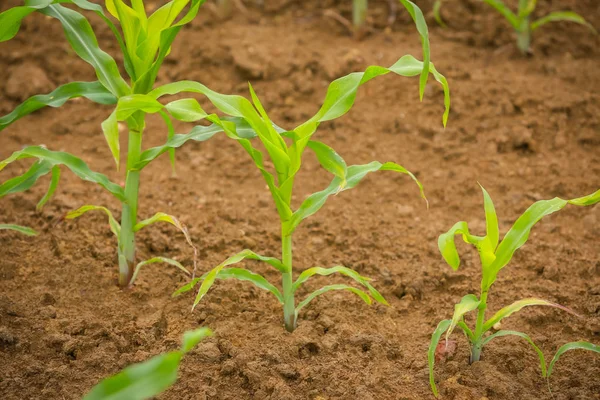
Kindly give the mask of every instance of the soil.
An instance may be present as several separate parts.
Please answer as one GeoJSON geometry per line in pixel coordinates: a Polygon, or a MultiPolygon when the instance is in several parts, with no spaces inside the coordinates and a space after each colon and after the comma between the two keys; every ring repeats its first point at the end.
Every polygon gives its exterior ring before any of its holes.
{"type": "MultiPolygon", "coordinates": [[[[183,331],[207,325],[216,333],[185,358],[178,381],[160,399],[431,399],[425,353],[437,322],[452,315],[454,305],[466,293],[478,293],[480,273],[476,252],[459,243],[464,265],[455,272],[443,262],[437,249],[437,236],[460,220],[467,220],[475,234],[485,230],[479,181],[493,196],[503,233],[532,202],[557,196],[571,198],[591,193],[600,187],[600,39],[581,26],[567,23],[550,24],[535,33],[532,57],[518,54],[510,27],[496,12],[475,0],[448,0],[441,11],[449,27],[443,30],[432,21],[431,1],[418,1],[429,19],[434,65],[447,76],[452,92],[452,111],[447,129],[441,128],[442,92],[432,80],[419,104],[417,78],[381,77],[361,88],[354,108],[343,118],[322,125],[316,137],[335,148],[350,164],[394,160],[415,172],[424,184],[431,205],[428,211],[408,178],[390,173],[373,174],[355,189],[331,198],[323,209],[297,229],[294,239],[295,273],[312,266],[346,265],[371,278],[391,305],[369,307],[348,293],[326,294],[302,311],[298,329],[290,335],[282,327],[282,310],[272,296],[246,283],[219,281],[192,313],[193,294],[172,299],[170,295],[188,279],[172,266],[148,265],[130,291],[117,288],[116,244],[102,215],[92,214],[70,222],[58,222],[63,214],[84,204],[105,205],[119,215],[118,203],[99,188],[65,171],[58,192],[40,214],[34,208],[46,185],[2,199],[0,221],[37,227],[43,234],[32,238],[9,232],[0,232],[0,398],[5,399],[78,399],[101,379],[130,364],[177,347],[183,331]]],[[[263,10],[246,1],[247,10],[220,22],[206,9],[179,37],[159,80],[196,79],[219,91],[247,95],[247,81],[251,81],[276,123],[291,128],[317,112],[330,80],[373,64],[390,65],[403,54],[420,55],[420,44],[407,14],[399,9],[395,24],[387,27],[388,1],[370,1],[371,32],[361,41],[354,40],[342,25],[322,13],[329,8],[349,17],[350,1],[266,0],[263,10]]],[[[181,217],[200,250],[199,267],[204,272],[245,247],[272,257],[280,252],[278,218],[263,180],[242,148],[222,134],[207,142],[186,144],[177,154],[177,178],[172,178],[166,155],[149,166],[142,174],[140,218],[162,211],[181,217]]],[[[503,321],[503,328],[527,332],[549,358],[565,342],[576,340],[600,341],[600,207],[570,207],[540,222],[493,287],[489,300],[491,312],[523,297],[539,297],[571,307],[581,318],[553,309],[531,307],[503,321]]],[[[486,346],[482,360],[469,366],[467,341],[456,333],[457,352],[435,367],[441,395],[446,399],[600,399],[600,356],[585,351],[564,354],[550,381],[551,393],[541,375],[537,355],[519,338],[501,338],[486,346]]],[[[26,97],[74,80],[94,80],[93,70],[72,53],[57,22],[33,14],[14,40],[0,44],[0,112],[5,115],[26,97]]],[[[72,152],[117,182],[121,182],[99,127],[111,110],[82,100],[33,114],[0,133],[1,159],[26,145],[44,144],[52,149],[72,152]]],[[[180,232],[168,225],[154,225],[138,235],[138,259],[164,254],[191,266],[192,254],[180,232]]],[[[536,14],[572,8],[600,29],[600,3],[596,0],[540,0],[536,14]]],[[[308,154],[296,187],[294,203],[325,187],[331,179],[308,154]]],[[[160,120],[149,118],[145,146],[162,144],[167,136],[160,120]]],[[[90,16],[103,49],[117,53],[109,31],[94,16],[90,16]]],[[[347,282],[333,276],[308,281],[300,297],[328,282],[347,282]]],[[[279,275],[259,262],[243,263],[276,283],[279,275]]],[[[4,170],[2,181],[24,171],[28,164],[21,162],[4,170]]],[[[2,1],[1,10],[21,2],[2,1]]],[[[182,123],[177,132],[190,130],[182,123]]]]}

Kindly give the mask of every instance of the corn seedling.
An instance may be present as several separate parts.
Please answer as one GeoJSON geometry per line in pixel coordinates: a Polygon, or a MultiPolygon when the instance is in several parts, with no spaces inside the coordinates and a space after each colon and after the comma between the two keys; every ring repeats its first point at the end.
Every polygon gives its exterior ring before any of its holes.
{"type": "Polygon", "coordinates": [[[193,331],[186,332],[183,336],[181,349],[156,356],[146,361],[132,365],[115,375],[104,380],[96,385],[82,400],[143,400],[153,398],[163,392],[176,382],[180,363],[185,354],[189,353],[201,340],[213,335],[209,328],[201,328],[193,331]]]}
{"type": "MultiPolygon", "coordinates": [[[[537,0],[519,0],[517,13],[516,14],[501,0],[481,0],[492,7],[505,17],[515,31],[517,36],[517,46],[522,53],[529,53],[531,44],[531,36],[533,32],[542,26],[550,22],[567,21],[585,25],[595,34],[597,33],[593,26],[588,23],[582,16],[572,11],[562,11],[552,12],[543,17],[532,21],[531,14],[535,11],[537,0]]],[[[445,24],[441,16],[440,11],[443,0],[436,0],[433,9],[435,19],[441,26],[445,27],[445,24]]]]}
{"type": "Polygon", "coordinates": [[[446,345],[450,335],[457,326],[462,330],[470,344],[470,363],[480,360],[482,348],[495,338],[510,335],[521,337],[531,344],[539,357],[543,376],[546,376],[546,366],[543,354],[527,334],[510,330],[500,330],[488,336],[485,334],[505,318],[525,307],[537,305],[555,307],[571,312],[568,308],[545,300],[534,298],[523,299],[501,309],[486,321],[485,316],[489,291],[499,272],[508,265],[516,250],[525,244],[534,225],[544,217],[564,208],[568,204],[583,206],[592,205],[600,201],[600,190],[588,196],[570,200],[565,200],[558,198],[538,201],[528,208],[517,220],[507,233],[500,244],[498,221],[492,199],[482,186],[486,223],[486,236],[471,235],[466,222],[458,222],[447,232],[441,235],[438,240],[438,247],[445,261],[455,270],[459,269],[460,261],[454,240],[454,235],[462,235],[463,240],[477,248],[480,258],[482,270],[481,293],[479,297],[473,294],[465,295],[456,306],[452,320],[444,320],[439,323],[433,334],[428,352],[430,383],[433,393],[437,396],[438,392],[435,383],[433,370],[435,358],[435,352],[442,334],[446,331],[446,345]],[[477,316],[475,330],[470,329],[464,321],[464,316],[477,309],[477,316]]]}
{"type": "MultiPolygon", "coordinates": [[[[128,140],[125,187],[112,183],[105,175],[92,171],[82,160],[71,154],[51,150],[38,146],[31,146],[19,151],[0,163],[0,170],[18,159],[31,158],[38,159],[27,172],[0,185],[0,197],[29,189],[40,177],[51,173],[51,182],[47,193],[38,205],[38,209],[42,208],[55,191],[59,181],[61,167],[67,167],[80,178],[98,184],[114,196],[122,205],[121,222],[117,221],[106,207],[87,205],[67,214],[66,219],[73,219],[89,211],[101,211],[107,214],[110,226],[118,241],[119,284],[123,287],[132,284],[139,268],[149,263],[166,262],[187,272],[181,264],[174,260],[158,257],[136,264],[135,249],[135,236],[138,231],[155,222],[161,221],[171,223],[183,232],[191,246],[187,232],[177,219],[164,213],[158,213],[146,220],[138,221],[138,192],[142,167],[138,166],[142,153],[142,142],[146,112],[159,112],[166,123],[169,137],[173,136],[172,118],[180,117],[176,103],[166,107],[138,109],[134,111],[126,105],[129,97],[147,94],[152,90],[159,70],[181,28],[195,17],[204,0],[172,0],[148,16],[142,0],[131,0],[131,7],[122,0],[105,0],[105,7],[120,25],[120,30],[100,5],[84,0],[29,0],[22,6],[12,8],[0,14],[0,42],[13,38],[18,32],[23,19],[35,11],[58,20],[62,25],[68,41],[76,54],[94,68],[98,80],[93,82],[72,82],[59,87],[50,94],[31,97],[9,114],[0,118],[0,131],[17,120],[43,107],[60,107],[71,98],[84,97],[98,104],[119,106],[102,125],[103,132],[118,169],[121,153],[119,145],[119,121],[125,121],[128,129],[128,140]],[[91,26],[85,16],[64,4],[77,6],[84,10],[94,12],[106,23],[114,35],[123,54],[124,68],[129,77],[129,84],[121,75],[114,59],[100,48],[91,26]]],[[[174,166],[174,149],[169,149],[171,162],[174,166]]]]}
{"type": "MultiPolygon", "coordinates": [[[[393,171],[409,175],[418,185],[424,198],[421,185],[414,175],[398,164],[374,162],[363,165],[347,166],[344,160],[329,146],[312,138],[320,123],[340,117],[350,109],[354,102],[359,86],[378,76],[392,72],[402,76],[418,76],[426,65],[411,56],[404,56],[389,68],[373,66],[360,73],[354,73],[336,80],[329,86],[323,106],[312,118],[290,131],[285,131],[273,125],[252,87],[250,91],[252,103],[240,96],[227,96],[216,93],[197,83],[183,82],[164,86],[150,93],[154,97],[186,91],[200,93],[206,96],[218,109],[234,118],[240,118],[249,126],[244,128],[238,119],[237,123],[214,116],[207,118],[218,127],[196,127],[213,136],[220,126],[228,136],[238,141],[249,154],[265,179],[280,218],[282,258],[261,256],[247,249],[231,257],[201,277],[196,278],[176,292],[177,295],[190,290],[201,282],[194,304],[196,306],[217,279],[233,278],[251,282],[260,288],[271,292],[283,306],[285,326],[290,333],[295,329],[299,311],[318,295],[333,290],[347,290],[356,294],[366,302],[371,303],[369,295],[363,291],[351,286],[339,284],[326,286],[310,294],[296,305],[295,294],[302,284],[314,275],[342,274],[362,285],[377,302],[388,304],[365,277],[342,265],[331,268],[316,267],[304,270],[294,282],[292,266],[292,235],[301,222],[319,210],[330,196],[355,187],[368,173],[378,171],[393,171]],[[335,176],[328,188],[309,196],[294,212],[291,203],[294,180],[301,166],[302,155],[307,148],[313,151],[323,168],[335,176]],[[245,259],[251,259],[266,262],[280,272],[282,277],[282,292],[262,276],[242,268],[229,267],[245,259]],[[274,175],[266,168],[263,153],[252,146],[249,138],[257,135],[267,152],[275,170],[274,175]]],[[[446,79],[430,64],[428,70],[444,88],[446,108],[443,119],[445,125],[449,110],[449,94],[446,79]]],[[[165,151],[170,144],[156,149],[156,152],[165,151]]],[[[186,136],[181,136],[181,141],[172,145],[180,145],[186,136]]]]}

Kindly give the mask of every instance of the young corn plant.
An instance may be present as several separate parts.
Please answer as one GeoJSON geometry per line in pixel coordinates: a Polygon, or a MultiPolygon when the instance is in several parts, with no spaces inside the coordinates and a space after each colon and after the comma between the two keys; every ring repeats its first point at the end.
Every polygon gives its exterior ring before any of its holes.
{"type": "MultiPolygon", "coordinates": [[[[157,257],[136,264],[135,234],[152,223],[161,221],[173,224],[185,234],[187,241],[192,245],[185,229],[175,217],[160,212],[146,220],[138,221],[138,195],[141,168],[139,164],[142,153],[142,144],[146,112],[159,112],[166,123],[169,137],[173,136],[172,118],[181,117],[176,102],[158,109],[150,107],[133,110],[126,105],[131,96],[147,94],[152,90],[159,70],[170,50],[173,42],[179,31],[195,17],[204,0],[172,0],[148,16],[142,0],[131,0],[131,6],[120,0],[106,0],[104,6],[117,22],[117,26],[100,5],[84,0],[28,0],[24,6],[11,8],[0,14],[0,42],[13,38],[18,32],[23,19],[36,11],[60,22],[69,43],[76,54],[93,67],[98,79],[92,82],[72,82],[59,87],[50,94],[31,97],[9,114],[0,118],[0,131],[19,119],[44,107],[60,107],[70,99],[82,97],[101,105],[119,105],[102,124],[102,130],[118,169],[121,156],[118,121],[124,121],[128,129],[128,146],[126,150],[126,177],[124,187],[110,181],[107,176],[91,170],[81,159],[71,154],[55,151],[39,146],[26,147],[0,163],[0,170],[18,159],[32,158],[37,160],[27,172],[0,185],[0,197],[29,189],[42,176],[51,174],[51,182],[47,193],[37,206],[40,210],[55,191],[59,182],[61,167],[66,167],[81,179],[93,182],[104,188],[122,204],[121,221],[117,221],[106,207],[87,205],[67,214],[66,219],[76,218],[89,211],[101,211],[107,214],[110,226],[118,241],[119,285],[123,287],[132,284],[140,268],[148,263],[165,262],[188,272],[178,261],[157,257]],[[123,78],[114,59],[100,48],[92,27],[82,14],[64,5],[73,5],[98,15],[110,29],[121,49],[128,81],[123,78]]],[[[174,166],[174,149],[169,149],[171,162],[174,166]]]]}
{"type": "Polygon", "coordinates": [[[6,230],[15,231],[23,234],[27,236],[34,236],[38,235],[38,232],[31,228],[23,226],[12,224],[0,224],[0,230],[6,230]]]}
{"type": "MultiPolygon", "coordinates": [[[[207,136],[215,134],[219,126],[230,137],[238,141],[249,154],[265,180],[279,215],[281,230],[281,259],[257,254],[247,249],[233,256],[202,276],[194,279],[175,293],[177,295],[190,290],[201,282],[193,307],[198,304],[217,279],[235,279],[252,282],[257,286],[272,293],[283,306],[285,328],[291,332],[296,328],[299,311],[317,296],[332,290],[346,290],[351,291],[370,304],[372,300],[369,295],[378,302],[387,304],[384,298],[371,284],[369,279],[344,266],[336,266],[332,268],[313,267],[303,271],[294,281],[292,255],[292,235],[301,222],[318,211],[330,196],[355,187],[368,173],[378,171],[392,171],[408,175],[415,181],[424,197],[421,185],[414,175],[403,167],[393,162],[382,163],[375,161],[367,164],[350,166],[329,146],[312,138],[320,123],[340,117],[350,109],[354,102],[358,87],[375,77],[392,72],[402,76],[418,76],[424,70],[425,64],[410,56],[404,56],[389,68],[373,66],[360,73],[354,73],[336,80],[329,87],[322,107],[312,118],[290,131],[283,130],[272,123],[255,92],[250,85],[251,103],[241,96],[227,96],[216,93],[202,85],[192,82],[183,82],[164,86],[149,94],[154,97],[186,91],[200,93],[206,96],[218,109],[234,118],[242,118],[236,122],[211,115],[208,119],[218,127],[198,127],[206,132],[207,136]],[[301,167],[302,156],[306,149],[312,150],[323,168],[334,175],[332,182],[326,189],[311,195],[294,211],[291,201],[295,178],[301,167]],[[330,275],[335,273],[345,275],[364,287],[365,291],[345,284],[328,285],[310,294],[297,304],[295,296],[302,284],[315,275],[330,275]],[[281,290],[260,275],[243,268],[230,267],[246,259],[259,260],[267,263],[281,273],[281,290]],[[274,167],[275,173],[271,173],[265,165],[265,155],[253,146],[249,139],[256,135],[262,143],[274,167]]],[[[449,93],[446,79],[430,64],[428,70],[444,88],[446,109],[442,120],[445,126],[449,110],[449,93]]],[[[180,140],[155,149],[155,153],[165,152],[168,147],[181,145],[186,135],[182,135],[180,140]]]]}
{"type": "MultiPolygon", "coordinates": [[[[587,26],[594,34],[597,34],[596,30],[580,15],[572,11],[562,11],[552,12],[543,17],[532,21],[531,16],[535,9],[537,4],[537,0],[519,0],[517,13],[516,14],[501,0],[481,0],[492,7],[506,18],[516,33],[517,39],[517,46],[522,53],[529,53],[531,46],[531,36],[533,32],[542,26],[550,22],[565,21],[573,22],[587,26]]],[[[445,24],[441,16],[440,12],[442,0],[436,0],[433,7],[434,17],[441,26],[445,27],[445,24]]]]}
{"type": "Polygon", "coordinates": [[[181,349],[158,355],[146,361],[129,366],[119,373],[104,380],[94,387],[82,400],[143,400],[153,398],[163,392],[176,382],[180,363],[184,356],[188,353],[200,342],[207,337],[213,336],[211,330],[207,328],[202,328],[186,332],[183,336],[181,349]]]}
{"type": "Polygon", "coordinates": [[[559,198],[537,201],[518,218],[499,244],[499,234],[498,221],[492,199],[482,186],[486,224],[486,236],[475,236],[470,233],[466,222],[462,221],[457,223],[447,232],[439,236],[438,247],[445,261],[455,270],[459,269],[460,261],[454,240],[454,235],[461,235],[464,241],[476,247],[480,257],[482,271],[481,292],[479,297],[474,294],[465,295],[456,306],[452,320],[444,320],[439,323],[433,334],[428,352],[430,383],[433,392],[437,397],[438,393],[435,383],[434,370],[435,353],[442,334],[446,333],[446,345],[450,335],[457,326],[462,330],[470,344],[470,363],[479,361],[483,347],[495,338],[511,335],[520,337],[530,343],[539,356],[543,376],[547,375],[543,353],[526,333],[510,330],[501,330],[489,335],[485,335],[500,321],[525,307],[537,305],[556,307],[572,313],[572,311],[562,306],[539,298],[530,298],[519,300],[501,309],[486,321],[488,294],[500,271],[508,265],[516,250],[525,244],[534,225],[544,217],[564,208],[567,204],[586,206],[600,202],[600,189],[591,195],[566,201],[559,198]],[[464,316],[477,309],[476,326],[472,329],[464,322],[464,316]]]}

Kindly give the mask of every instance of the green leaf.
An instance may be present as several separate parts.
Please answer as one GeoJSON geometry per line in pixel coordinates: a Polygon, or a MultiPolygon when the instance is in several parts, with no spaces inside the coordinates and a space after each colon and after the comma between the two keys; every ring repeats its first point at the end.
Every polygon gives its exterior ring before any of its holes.
{"type": "Polygon", "coordinates": [[[495,9],[506,18],[511,25],[515,30],[518,30],[520,22],[520,19],[500,0],[482,0],[486,3],[495,9]]]}
{"type": "Polygon", "coordinates": [[[60,178],[60,169],[58,166],[54,166],[51,171],[52,175],[51,176],[51,182],[49,186],[48,190],[42,199],[38,203],[36,206],[36,211],[41,211],[43,207],[47,202],[53,195],[58,185],[60,178]]]}
{"type": "Polygon", "coordinates": [[[463,297],[459,303],[455,305],[455,309],[451,323],[446,333],[446,342],[450,335],[458,323],[463,320],[464,315],[478,308],[481,303],[477,296],[472,294],[468,294],[463,297]]]}
{"type": "Polygon", "coordinates": [[[343,266],[336,266],[331,268],[313,267],[303,271],[293,285],[292,288],[294,292],[306,281],[312,276],[316,275],[327,276],[336,272],[349,277],[367,288],[372,297],[378,302],[385,305],[390,305],[384,298],[369,282],[372,279],[361,276],[358,272],[343,266]]]}
{"type": "Polygon", "coordinates": [[[546,376],[549,378],[553,370],[555,364],[564,353],[568,351],[575,350],[586,350],[595,352],[600,354],[600,346],[584,341],[578,341],[576,342],[572,342],[565,344],[559,348],[549,364],[546,376]]]}
{"type": "Polygon", "coordinates": [[[443,28],[446,28],[447,26],[443,19],[441,15],[441,12],[442,0],[435,0],[433,7],[433,13],[435,21],[443,28]]]}
{"type": "Polygon", "coordinates": [[[162,212],[158,212],[149,218],[139,222],[133,227],[133,232],[137,232],[142,229],[148,226],[157,222],[165,222],[170,224],[174,226],[181,231],[184,235],[186,240],[189,245],[193,250],[194,254],[194,271],[196,271],[196,267],[198,250],[192,241],[187,228],[176,218],[173,216],[162,212]]]}
{"type": "Polygon", "coordinates": [[[321,142],[310,140],[307,145],[315,154],[319,162],[323,168],[340,179],[340,190],[346,185],[347,166],[343,158],[330,147],[321,142]]]}
{"type": "Polygon", "coordinates": [[[181,350],[167,353],[156,356],[147,361],[129,366],[119,373],[102,381],[97,385],[85,396],[83,400],[143,400],[151,398],[163,392],[176,381],[179,365],[183,355],[191,350],[202,340],[213,334],[207,327],[187,332],[183,335],[183,341],[181,350]]]}
{"type": "Polygon", "coordinates": [[[505,330],[501,330],[485,338],[482,342],[482,347],[488,343],[495,338],[509,335],[521,337],[531,344],[534,349],[538,355],[540,362],[540,367],[542,371],[542,376],[546,378],[546,368],[545,359],[543,353],[537,345],[533,341],[529,336],[521,332],[515,331],[505,330]]]}
{"type": "Polygon", "coordinates": [[[197,100],[192,98],[183,99],[174,101],[169,103],[165,107],[166,109],[175,119],[186,122],[194,122],[206,118],[208,115],[201,107],[197,100]]]}
{"type": "Polygon", "coordinates": [[[117,112],[115,109],[109,116],[108,118],[101,123],[101,127],[106,141],[108,145],[118,170],[120,163],[120,153],[119,130],[117,118],[117,112]]]}
{"type": "Polygon", "coordinates": [[[599,202],[600,202],[600,190],[597,190],[597,191],[589,195],[582,197],[574,199],[568,200],[568,203],[571,204],[579,206],[586,206],[593,205],[599,202]]]}
{"type": "Polygon", "coordinates": [[[99,48],[96,37],[87,19],[77,12],[69,9],[59,4],[54,4],[40,11],[44,14],[59,20],[63,26],[67,39],[78,56],[94,67],[99,80],[107,89],[117,97],[127,95],[131,90],[121,76],[117,65],[113,58],[99,48]]]}
{"type": "Polygon", "coordinates": [[[208,337],[212,336],[212,331],[208,328],[205,327],[194,330],[185,332],[183,336],[181,352],[186,353],[190,351],[199,343],[204,339],[208,337]]]}
{"type": "Polygon", "coordinates": [[[355,294],[360,297],[363,301],[369,305],[372,305],[372,300],[366,293],[359,289],[343,284],[334,284],[332,285],[325,286],[315,291],[310,294],[302,301],[298,305],[295,310],[296,316],[299,314],[300,310],[310,303],[313,299],[320,295],[333,290],[346,290],[351,292],[355,294]]]}
{"type": "Polygon", "coordinates": [[[11,230],[19,232],[28,236],[35,236],[38,234],[34,229],[27,227],[17,225],[13,224],[0,224],[0,230],[11,230]]]}
{"type": "Polygon", "coordinates": [[[422,185],[412,173],[401,166],[397,164],[389,162],[383,164],[375,161],[368,164],[351,166],[347,168],[346,185],[340,190],[341,181],[338,177],[334,178],[330,185],[324,190],[310,195],[293,214],[288,224],[286,224],[286,235],[291,234],[299,224],[302,221],[317,212],[325,203],[328,197],[341,191],[351,189],[357,185],[368,173],[378,171],[393,171],[409,175],[418,186],[422,197],[426,199],[424,194],[422,185]]]}
{"type": "Polygon", "coordinates": [[[576,13],[571,11],[562,11],[558,12],[552,12],[545,16],[531,23],[530,27],[532,32],[533,31],[546,24],[550,22],[565,21],[577,23],[585,26],[591,30],[594,34],[598,34],[597,33],[596,29],[583,18],[583,17],[576,13]]]}
{"type": "Polygon", "coordinates": [[[493,327],[497,323],[503,319],[520,310],[525,307],[537,305],[554,307],[570,313],[576,315],[578,315],[568,308],[555,303],[540,299],[536,298],[527,298],[515,302],[510,305],[505,307],[500,310],[486,322],[483,327],[483,332],[485,332],[493,327]]]}
{"type": "Polygon", "coordinates": [[[0,42],[6,41],[11,39],[18,33],[23,19],[35,11],[42,9],[52,4],[55,0],[30,0],[26,6],[14,7],[0,13],[0,42]]]}
{"type": "Polygon", "coordinates": [[[86,0],[61,0],[61,2],[66,3],[72,3],[83,9],[95,12],[107,25],[114,35],[117,40],[121,49],[124,60],[125,69],[130,76],[134,81],[135,74],[131,60],[128,53],[127,48],[123,39],[118,29],[113,23],[106,15],[102,6],[90,2],[86,0]]]}
{"type": "Polygon", "coordinates": [[[438,391],[435,382],[434,370],[435,358],[435,352],[442,334],[449,328],[451,324],[451,320],[442,320],[437,326],[432,336],[428,350],[428,356],[429,378],[430,385],[435,397],[439,396],[438,395],[438,391]]]}
{"type": "Polygon", "coordinates": [[[174,134],[164,145],[151,148],[142,152],[139,159],[138,163],[134,165],[133,170],[141,170],[152,161],[162,154],[172,149],[179,148],[188,141],[193,140],[193,141],[202,142],[208,140],[218,133],[224,131],[221,127],[215,124],[208,126],[196,126],[187,134],[174,134]]]}
{"type": "MultiPolygon", "coordinates": [[[[405,55],[389,68],[378,66],[370,66],[363,72],[356,72],[337,79],[330,84],[323,104],[319,111],[311,119],[294,129],[301,137],[307,136],[307,132],[314,131],[311,126],[315,123],[322,122],[335,119],[343,115],[351,108],[354,103],[358,89],[363,84],[376,77],[384,75],[392,72],[401,76],[411,77],[421,74],[425,67],[423,63],[415,59],[413,56],[405,55]]],[[[435,79],[441,84],[445,94],[445,102],[446,110],[444,114],[443,121],[445,126],[450,107],[449,96],[449,88],[446,80],[442,75],[438,73],[433,64],[430,64],[430,73],[433,74],[435,79]]]]}
{"type": "Polygon", "coordinates": [[[422,12],[419,7],[409,0],[399,0],[402,5],[406,8],[416,25],[419,35],[420,33],[423,50],[423,66],[420,78],[419,92],[420,96],[420,100],[422,101],[429,74],[430,65],[430,47],[428,29],[425,19],[422,12]]]}
{"type": "Polygon", "coordinates": [[[156,263],[166,263],[170,265],[174,266],[181,270],[188,275],[192,274],[179,262],[173,259],[162,257],[153,257],[153,258],[143,261],[137,264],[131,279],[129,285],[133,284],[137,277],[141,268],[146,265],[156,263]]]}
{"type": "Polygon", "coordinates": [[[41,177],[49,173],[52,169],[52,164],[45,161],[37,161],[32,165],[28,171],[21,175],[10,179],[0,185],[0,198],[9,194],[23,192],[31,188],[37,181],[41,177]]]}
{"type": "Polygon", "coordinates": [[[460,267],[460,260],[454,239],[454,235],[462,235],[464,241],[475,246],[479,252],[484,272],[488,270],[495,257],[492,246],[488,237],[481,237],[470,234],[467,222],[461,221],[455,224],[449,231],[439,236],[438,241],[438,248],[444,259],[455,271],[460,267]]]}
{"type": "MultiPolygon", "coordinates": [[[[30,146],[22,150],[14,152],[10,157],[0,163],[0,171],[8,164],[20,159],[29,158],[37,158],[45,163],[35,172],[40,172],[47,168],[46,173],[50,171],[52,167],[59,165],[64,165],[80,178],[84,180],[96,183],[107,190],[122,202],[126,202],[124,191],[122,187],[112,182],[104,175],[90,170],[86,163],[80,159],[68,153],[62,152],[51,151],[45,148],[37,146],[30,146]]],[[[5,185],[11,181],[7,181],[4,185],[0,185],[0,197],[10,193],[14,193],[16,190],[6,190],[5,185]]],[[[30,181],[28,186],[20,188],[29,189],[41,175],[35,174],[28,178],[34,181],[30,181]]],[[[32,171],[33,167],[28,172],[32,171]]]]}
{"type": "Polygon", "coordinates": [[[95,210],[103,211],[108,217],[110,229],[117,239],[119,238],[121,229],[120,225],[116,220],[111,212],[106,207],[91,205],[85,205],[75,210],[67,213],[64,218],[67,219],[73,219],[77,218],[86,213],[90,211],[97,211],[95,210]]]}
{"type": "MultiPolygon", "coordinates": [[[[166,112],[160,111],[159,113],[163,119],[167,127],[168,131],[167,139],[170,140],[175,136],[175,132],[173,124],[170,117],[166,112]]],[[[176,172],[175,161],[176,163],[175,154],[175,149],[170,147],[167,151],[169,152],[169,157],[172,169],[172,176],[176,176],[176,172]]],[[[139,158],[138,161],[139,164],[139,158]]]]}
{"type": "Polygon", "coordinates": [[[488,192],[480,185],[483,193],[484,201],[484,206],[486,221],[486,236],[489,241],[492,251],[495,251],[499,241],[499,231],[498,220],[494,205],[492,200],[488,192]]]}
{"type": "MultiPolygon", "coordinates": [[[[250,250],[246,249],[229,258],[225,261],[207,273],[204,278],[193,305],[192,310],[194,309],[213,284],[219,273],[226,267],[230,265],[235,264],[245,259],[251,259],[265,262],[271,265],[281,272],[288,272],[286,267],[277,259],[270,257],[261,256],[255,253],[250,250]]],[[[188,284],[176,292],[175,292],[174,296],[180,294],[193,288],[200,279],[195,281],[192,285],[188,284]]]]}
{"type": "Polygon", "coordinates": [[[271,292],[277,299],[283,305],[283,297],[281,293],[274,285],[269,282],[261,275],[242,268],[227,268],[220,270],[216,277],[218,279],[236,279],[242,281],[247,281],[251,282],[259,288],[271,292]]]}
{"type": "Polygon", "coordinates": [[[496,251],[496,258],[490,266],[492,274],[485,283],[485,287],[489,287],[495,280],[498,272],[509,263],[516,250],[526,243],[531,230],[535,224],[545,216],[549,215],[563,208],[569,202],[559,198],[555,198],[551,200],[542,200],[535,203],[526,210],[517,220],[505,236],[496,251]]]}
{"type": "Polygon", "coordinates": [[[79,97],[84,97],[99,104],[115,104],[117,100],[99,81],[93,82],[77,82],[69,83],[59,87],[49,94],[45,95],[38,95],[31,97],[21,104],[10,113],[0,118],[0,131],[4,129],[15,121],[40,109],[47,106],[56,108],[61,106],[71,99],[79,97]]]}

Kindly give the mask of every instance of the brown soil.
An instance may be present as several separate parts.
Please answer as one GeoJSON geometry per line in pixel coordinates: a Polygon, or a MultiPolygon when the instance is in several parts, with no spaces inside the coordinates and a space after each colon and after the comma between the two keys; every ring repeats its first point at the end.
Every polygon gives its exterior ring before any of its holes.
{"type": "MultiPolygon", "coordinates": [[[[392,307],[367,306],[349,294],[329,294],[314,301],[301,315],[299,327],[292,335],[283,330],[281,309],[272,297],[246,283],[219,282],[191,314],[192,295],[171,299],[170,294],[187,280],[177,271],[161,265],[148,266],[132,290],[118,290],[115,243],[101,214],[55,225],[62,214],[83,204],[106,205],[118,214],[118,204],[104,191],[65,172],[57,194],[41,214],[33,211],[46,186],[1,200],[0,220],[42,228],[43,234],[33,239],[2,231],[0,239],[0,399],[76,399],[100,380],[129,364],[178,346],[180,335],[187,329],[208,325],[217,333],[184,360],[178,383],[160,398],[170,399],[430,399],[425,352],[437,321],[450,317],[455,303],[465,294],[478,292],[480,273],[475,252],[463,245],[463,268],[453,273],[437,252],[436,237],[457,221],[465,218],[478,233],[484,229],[482,203],[477,181],[484,184],[495,200],[503,232],[534,201],[558,196],[569,198],[594,192],[600,184],[600,40],[578,25],[563,23],[550,25],[536,34],[533,58],[523,58],[516,52],[512,32],[499,15],[474,0],[448,1],[442,13],[450,27],[444,31],[430,19],[433,60],[449,80],[452,91],[452,112],[447,130],[441,129],[442,93],[432,82],[422,103],[418,102],[417,80],[388,76],[374,80],[360,90],[356,106],[346,117],[323,125],[316,136],[336,149],[350,163],[395,160],[418,174],[425,186],[432,207],[427,211],[411,181],[390,173],[375,174],[354,190],[332,198],[320,212],[299,228],[295,236],[295,269],[342,264],[372,278],[392,307]]],[[[223,92],[247,94],[246,83],[250,79],[276,122],[291,128],[318,110],[329,80],[372,64],[389,65],[405,53],[420,56],[419,41],[405,12],[399,12],[396,23],[386,31],[387,1],[371,1],[373,33],[358,43],[335,21],[322,17],[322,10],[333,7],[348,15],[350,2],[266,1],[265,11],[253,8],[229,21],[219,23],[207,10],[180,36],[160,79],[194,79],[223,92]]],[[[245,247],[273,257],[279,253],[278,219],[263,181],[242,148],[222,135],[202,144],[187,144],[178,153],[178,177],[172,180],[166,156],[147,167],[142,176],[140,217],[163,211],[181,217],[200,250],[200,268],[205,271],[245,247]]],[[[581,339],[600,342],[600,206],[585,208],[571,207],[541,222],[495,285],[489,299],[492,312],[519,298],[536,296],[560,303],[583,315],[579,319],[554,309],[530,308],[504,321],[504,328],[528,332],[549,357],[564,342],[581,339]]],[[[484,360],[469,366],[466,342],[457,334],[457,354],[435,368],[442,396],[448,399],[600,399],[600,356],[576,351],[564,356],[550,381],[554,397],[549,394],[533,350],[517,338],[498,339],[484,350],[484,360]]],[[[93,71],[72,54],[57,23],[37,15],[27,20],[17,39],[0,45],[0,113],[5,114],[24,97],[76,79],[94,80],[93,71]]],[[[99,126],[110,110],[74,100],[60,109],[47,109],[30,116],[0,134],[1,159],[26,145],[42,144],[79,155],[95,169],[120,182],[99,126]]],[[[191,253],[181,235],[171,226],[156,225],[139,235],[139,259],[162,254],[191,264],[191,253]]],[[[295,193],[295,203],[327,185],[330,178],[309,155],[295,193]]],[[[595,0],[539,1],[539,13],[570,8],[585,16],[600,29],[600,4],[595,0]]],[[[166,137],[160,121],[150,118],[145,145],[159,145],[166,137]]],[[[93,17],[104,49],[116,51],[108,33],[93,17]]],[[[261,263],[245,263],[275,282],[279,276],[261,263]]],[[[343,278],[319,278],[306,284],[307,291],[343,278]]],[[[5,169],[2,180],[24,171],[26,163],[5,169]]],[[[420,1],[424,11],[430,13],[431,1],[420,1]]]]}

